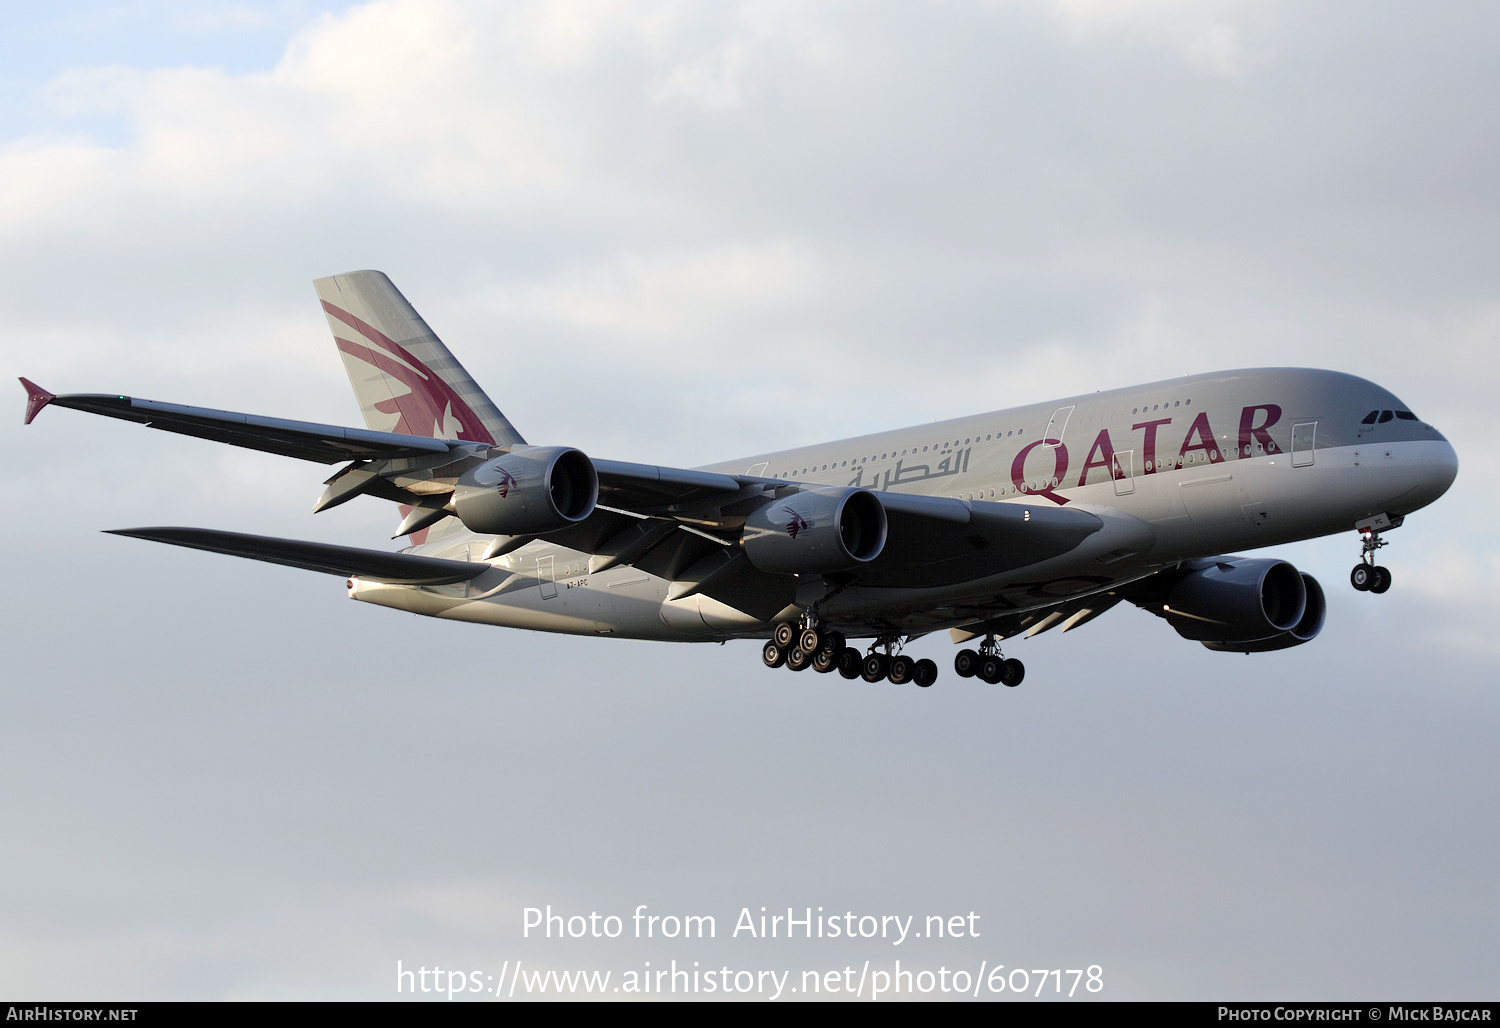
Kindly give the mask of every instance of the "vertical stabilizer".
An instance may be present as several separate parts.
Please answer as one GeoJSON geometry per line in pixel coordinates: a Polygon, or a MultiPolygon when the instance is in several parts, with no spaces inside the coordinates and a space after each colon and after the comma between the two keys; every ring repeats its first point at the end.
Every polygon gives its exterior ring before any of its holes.
{"type": "Polygon", "coordinates": [[[366,422],[371,429],[412,435],[510,445],[525,441],[386,276],[378,271],[359,271],[316,280],[314,284],[366,422]]]}

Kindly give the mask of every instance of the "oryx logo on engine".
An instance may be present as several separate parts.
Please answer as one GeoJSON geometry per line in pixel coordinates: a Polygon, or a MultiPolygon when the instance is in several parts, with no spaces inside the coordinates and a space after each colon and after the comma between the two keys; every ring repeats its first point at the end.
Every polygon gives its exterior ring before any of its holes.
{"type": "Polygon", "coordinates": [[[811,527],[809,523],[799,513],[789,506],[784,506],[783,511],[790,516],[787,525],[787,530],[791,538],[795,539],[799,533],[811,527]]]}

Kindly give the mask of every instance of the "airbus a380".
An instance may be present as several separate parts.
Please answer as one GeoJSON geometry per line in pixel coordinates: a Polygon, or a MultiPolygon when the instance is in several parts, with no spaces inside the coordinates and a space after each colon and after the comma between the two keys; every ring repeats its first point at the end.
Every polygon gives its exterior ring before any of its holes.
{"type": "Polygon", "coordinates": [[[342,467],[329,478],[314,512],[366,495],[401,504],[401,553],[191,528],[122,528],[114,533],[340,575],[353,599],[435,617],[551,632],[676,641],[762,640],[765,665],[928,687],[937,679],[938,665],[900,652],[914,638],[945,629],[960,646],[953,664],[958,675],[1017,686],[1025,667],[1001,653],[1002,640],[1076,628],[1125,601],[1163,618],[1180,636],[1219,651],[1252,653],[1298,646],[1319,634],[1327,608],[1320,584],[1285,561],[1224,553],[1355,531],[1362,553],[1350,576],[1354,589],[1383,594],[1392,574],[1375,560],[1384,534],[1445,493],[1457,474],[1456,453],[1443,436],[1389,391],[1364,379],[1333,371],[1277,368],[1196,375],[686,469],[595,459],[568,445],[530,445],[490,400],[383,273],[363,271],[317,280],[315,286],[368,427],[344,428],[99,394],[54,395],[25,379],[27,424],[47,405],[68,407],[207,439],[342,467]]]}

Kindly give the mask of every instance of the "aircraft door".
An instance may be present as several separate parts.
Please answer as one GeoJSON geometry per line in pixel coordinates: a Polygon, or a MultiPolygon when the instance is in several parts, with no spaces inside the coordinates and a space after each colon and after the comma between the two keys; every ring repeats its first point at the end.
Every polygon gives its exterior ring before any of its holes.
{"type": "Polygon", "coordinates": [[[1112,459],[1112,476],[1114,480],[1114,490],[1116,495],[1128,495],[1134,492],[1133,469],[1133,450],[1116,451],[1112,459]]]}
{"type": "Polygon", "coordinates": [[[537,577],[541,599],[546,600],[555,598],[558,594],[554,572],[554,558],[551,554],[537,558],[537,577]]]}
{"type": "Polygon", "coordinates": [[[1062,442],[1069,418],[1076,407],[1072,405],[1059,408],[1052,414],[1044,433],[1042,446],[1049,448],[1062,442]]]}
{"type": "Polygon", "coordinates": [[[1303,467],[1313,465],[1315,457],[1315,434],[1317,421],[1296,422],[1292,428],[1292,450],[1291,463],[1293,467],[1303,467]]]}

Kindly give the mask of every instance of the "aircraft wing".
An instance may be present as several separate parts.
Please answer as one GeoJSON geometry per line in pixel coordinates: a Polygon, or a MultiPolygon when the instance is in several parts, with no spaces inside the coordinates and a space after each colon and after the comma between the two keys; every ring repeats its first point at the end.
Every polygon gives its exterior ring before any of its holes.
{"type": "Polygon", "coordinates": [[[325,463],[423,456],[450,452],[450,441],[402,434],[318,424],[160,402],[110,394],[51,394],[23,378],[28,393],[27,424],[47,405],[66,407],[133,422],[167,431],[301,459],[325,463]]]}
{"type": "Polygon", "coordinates": [[[144,528],[109,530],[109,534],[114,534],[275,563],[302,569],[343,576],[355,576],[393,584],[437,585],[467,581],[491,569],[489,565],[336,545],[204,529],[175,527],[144,528]]]}

